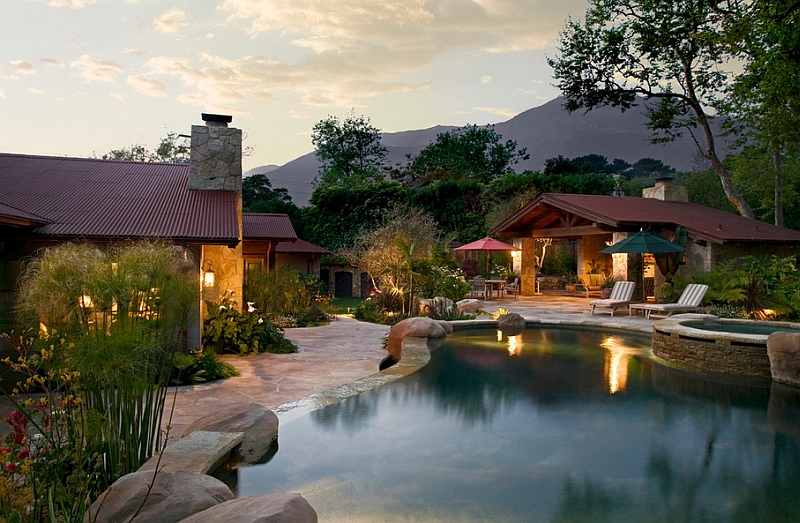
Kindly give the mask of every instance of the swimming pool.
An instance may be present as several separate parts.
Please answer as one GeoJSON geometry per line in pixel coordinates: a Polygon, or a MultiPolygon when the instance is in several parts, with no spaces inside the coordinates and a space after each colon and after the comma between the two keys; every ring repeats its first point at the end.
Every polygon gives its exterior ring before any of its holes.
{"type": "MultiPolygon", "coordinates": [[[[779,433],[767,423],[771,391],[769,382],[760,380],[728,380],[672,369],[652,359],[648,336],[635,333],[615,333],[569,328],[535,328],[510,338],[480,331],[457,332],[450,336],[424,369],[401,380],[296,418],[280,427],[278,451],[268,463],[242,469],[230,478],[240,496],[269,492],[300,492],[317,511],[320,523],[403,522],[555,522],[790,521],[800,513],[800,443],[797,416],[783,416],[779,433]]],[[[789,408],[799,403],[790,393],[789,408]]]]}

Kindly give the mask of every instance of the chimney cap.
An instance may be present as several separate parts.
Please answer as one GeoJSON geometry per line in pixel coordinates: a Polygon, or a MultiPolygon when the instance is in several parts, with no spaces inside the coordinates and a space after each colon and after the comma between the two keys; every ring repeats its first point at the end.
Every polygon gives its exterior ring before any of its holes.
{"type": "Polygon", "coordinates": [[[207,124],[211,126],[216,126],[227,127],[227,123],[228,124],[232,122],[232,116],[228,115],[213,114],[207,113],[200,113],[203,120],[207,124]]]}

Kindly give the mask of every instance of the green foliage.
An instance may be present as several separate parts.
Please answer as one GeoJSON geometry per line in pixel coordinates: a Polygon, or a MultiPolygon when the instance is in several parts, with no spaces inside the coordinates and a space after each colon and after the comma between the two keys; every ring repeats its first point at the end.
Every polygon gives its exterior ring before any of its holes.
{"type": "Polygon", "coordinates": [[[288,353],[297,352],[297,348],[291,341],[284,337],[281,329],[254,312],[239,312],[229,293],[222,297],[221,304],[207,304],[208,310],[204,323],[202,339],[204,347],[211,348],[217,353],[232,353],[242,355],[265,352],[280,353],[288,353]]]}
{"type": "Polygon", "coordinates": [[[484,185],[471,181],[459,182],[451,180],[447,181],[437,181],[421,187],[407,190],[407,200],[411,206],[420,208],[434,219],[441,230],[455,233],[458,240],[462,242],[470,242],[486,236],[487,231],[484,218],[483,197],[484,185]]]}
{"type": "Polygon", "coordinates": [[[357,116],[352,111],[344,120],[331,116],[315,124],[312,133],[312,143],[316,150],[316,154],[322,165],[315,181],[316,187],[341,187],[354,188],[370,183],[374,183],[383,179],[383,162],[388,151],[381,144],[380,130],[371,125],[369,118],[357,116]]]}
{"type": "Polygon", "coordinates": [[[310,202],[310,206],[304,209],[306,240],[332,250],[349,248],[360,233],[377,228],[385,223],[387,211],[406,201],[406,189],[396,182],[381,182],[376,184],[352,188],[321,186],[313,192],[310,202]]]}
{"type": "Polygon", "coordinates": [[[392,171],[392,178],[401,180],[405,185],[417,187],[426,185],[439,181],[455,181],[460,182],[469,181],[487,183],[493,179],[513,171],[513,165],[529,158],[525,148],[518,150],[516,142],[512,140],[502,142],[502,136],[495,131],[493,126],[480,127],[474,125],[467,126],[438,134],[434,142],[421,151],[405,168],[392,171]]]}
{"type": "Polygon", "coordinates": [[[219,359],[214,351],[207,349],[203,351],[192,351],[188,353],[176,353],[173,358],[170,384],[176,386],[203,383],[241,375],[233,365],[219,359]]]}
{"type": "Polygon", "coordinates": [[[720,161],[717,153],[709,115],[717,108],[730,82],[730,75],[720,64],[730,57],[719,36],[721,17],[711,8],[716,2],[657,0],[636,0],[622,3],[609,0],[591,0],[584,22],[569,20],[560,38],[559,56],[548,59],[561,92],[566,98],[565,107],[571,111],[609,105],[626,110],[636,106],[642,97],[659,102],[647,106],[650,117],[648,127],[654,131],[653,141],[668,141],[680,135],[684,129],[696,129],[702,133],[704,139],[698,141],[702,153],[718,176],[727,197],[741,215],[752,217],[752,210],[731,184],[730,175],[720,161]]]}
{"type": "Polygon", "coordinates": [[[553,255],[545,257],[541,267],[541,274],[564,277],[571,277],[575,275],[577,270],[576,262],[563,250],[559,250],[553,255]]]}
{"type": "Polygon", "coordinates": [[[452,270],[444,267],[430,266],[429,262],[424,264],[421,262],[418,271],[420,275],[417,280],[417,290],[419,295],[425,298],[444,297],[456,302],[462,300],[470,290],[470,284],[463,280],[463,274],[458,270],[452,270]]]}
{"type": "Polygon", "coordinates": [[[279,323],[284,326],[293,327],[303,327],[323,325],[330,322],[330,299],[322,295],[322,284],[315,276],[304,276],[291,267],[283,267],[276,270],[268,271],[262,266],[248,269],[245,286],[245,294],[251,306],[255,309],[262,311],[263,315],[273,323],[279,323]]]}
{"type": "Polygon", "coordinates": [[[45,250],[27,265],[21,279],[16,307],[20,321],[34,329],[40,326],[51,333],[58,332],[68,343],[60,342],[53,373],[81,372],[73,386],[87,412],[87,426],[83,441],[74,443],[83,451],[103,456],[103,467],[98,473],[97,483],[106,487],[119,477],[139,468],[161,444],[160,426],[172,353],[182,340],[181,334],[196,317],[199,295],[195,267],[183,248],[157,241],[120,244],[104,250],[86,244],[65,244],[45,250]]]}
{"type": "Polygon", "coordinates": [[[354,318],[361,321],[378,324],[387,324],[387,317],[385,309],[381,305],[377,299],[366,299],[358,306],[354,312],[354,318]]]}
{"type": "Polygon", "coordinates": [[[274,213],[287,214],[297,235],[303,238],[303,217],[302,212],[292,201],[287,189],[283,188],[273,189],[271,183],[265,174],[255,174],[243,179],[242,187],[243,211],[250,213],[274,213]]]}

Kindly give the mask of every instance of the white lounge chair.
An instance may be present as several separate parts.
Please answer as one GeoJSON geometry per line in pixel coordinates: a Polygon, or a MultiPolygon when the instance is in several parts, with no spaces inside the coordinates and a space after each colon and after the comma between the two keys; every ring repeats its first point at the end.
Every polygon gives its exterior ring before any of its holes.
{"type": "Polygon", "coordinates": [[[516,300],[518,296],[520,289],[519,278],[515,278],[513,282],[505,284],[504,289],[506,294],[513,294],[516,300]]]}
{"type": "Polygon", "coordinates": [[[628,307],[630,303],[635,287],[635,282],[627,281],[618,281],[613,286],[610,297],[607,299],[594,300],[590,302],[591,308],[591,314],[594,314],[597,307],[609,308],[612,317],[616,309],[621,308],[628,307]]]}
{"type": "Polygon", "coordinates": [[[471,285],[470,297],[475,299],[478,294],[484,299],[488,299],[487,292],[487,286],[486,279],[477,277],[472,280],[471,285]]]}
{"type": "Polygon", "coordinates": [[[642,310],[646,319],[649,319],[652,312],[665,313],[668,317],[677,312],[689,312],[701,309],[700,305],[708,289],[708,285],[702,284],[688,284],[684,290],[676,303],[660,304],[652,304],[646,303],[632,304],[629,309],[629,314],[633,315],[633,310],[642,310]]]}

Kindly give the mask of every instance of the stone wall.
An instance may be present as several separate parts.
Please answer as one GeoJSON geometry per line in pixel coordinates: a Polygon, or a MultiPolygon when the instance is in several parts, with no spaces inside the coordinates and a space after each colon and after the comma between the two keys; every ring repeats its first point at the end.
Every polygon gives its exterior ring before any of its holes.
{"type": "Polygon", "coordinates": [[[675,332],[671,333],[663,332],[654,327],[653,332],[652,350],[655,355],[665,360],[698,370],[705,371],[767,378],[771,378],[770,363],[767,353],[766,344],[738,342],[727,339],[716,340],[696,338],[682,335],[675,332]]]}
{"type": "Polygon", "coordinates": [[[191,149],[189,179],[189,188],[197,190],[220,190],[241,192],[242,176],[242,162],[241,153],[242,133],[240,129],[224,127],[210,127],[194,125],[191,129],[191,149]]]}

